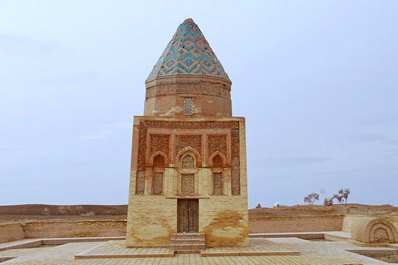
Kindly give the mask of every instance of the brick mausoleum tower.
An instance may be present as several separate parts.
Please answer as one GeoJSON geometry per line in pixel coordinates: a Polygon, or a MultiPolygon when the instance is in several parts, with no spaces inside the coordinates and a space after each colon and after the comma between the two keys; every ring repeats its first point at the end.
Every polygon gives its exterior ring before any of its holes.
{"type": "Polygon", "coordinates": [[[231,96],[231,81],[201,31],[192,19],[187,19],[178,27],[177,31],[165,49],[146,81],[146,95],[144,116],[134,116],[130,190],[127,224],[127,246],[184,246],[183,242],[192,242],[208,246],[230,246],[245,245],[248,237],[248,212],[245,131],[245,120],[241,117],[232,117],[231,96]]]}

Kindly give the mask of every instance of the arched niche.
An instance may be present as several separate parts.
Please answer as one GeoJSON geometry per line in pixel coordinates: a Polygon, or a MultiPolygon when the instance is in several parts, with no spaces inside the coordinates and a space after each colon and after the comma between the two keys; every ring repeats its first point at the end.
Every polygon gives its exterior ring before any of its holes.
{"type": "Polygon", "coordinates": [[[361,243],[369,245],[384,245],[398,242],[398,233],[396,227],[390,222],[386,220],[378,218],[367,217],[363,217],[353,223],[351,229],[352,239],[361,243]]]}
{"type": "Polygon", "coordinates": [[[152,160],[152,190],[152,194],[155,195],[162,195],[163,193],[164,174],[165,168],[165,156],[159,153],[159,154],[155,155],[152,160]]]}
{"type": "Polygon", "coordinates": [[[163,155],[159,154],[157,155],[153,158],[152,165],[152,167],[155,169],[161,170],[163,171],[165,167],[165,159],[163,155]]]}
{"type": "Polygon", "coordinates": [[[184,168],[182,166],[182,161],[185,156],[190,155],[194,158],[195,162],[195,168],[200,167],[201,165],[202,160],[199,152],[194,149],[190,147],[185,147],[179,152],[178,153],[176,157],[177,158],[176,161],[177,161],[180,168],[180,169],[184,168]]]}
{"type": "Polygon", "coordinates": [[[150,161],[150,166],[153,167],[154,167],[155,160],[156,162],[159,162],[161,158],[159,157],[160,155],[163,159],[163,168],[167,166],[169,164],[169,160],[167,156],[167,155],[160,151],[159,151],[155,153],[150,157],[149,163],[150,161]],[[155,159],[156,157],[156,160],[155,159]]]}
{"type": "Polygon", "coordinates": [[[221,168],[226,167],[227,161],[225,155],[220,152],[216,151],[218,152],[214,152],[209,158],[209,163],[210,167],[215,168],[221,168]]]}
{"type": "Polygon", "coordinates": [[[224,186],[225,176],[224,169],[226,162],[226,158],[223,154],[219,152],[214,152],[210,157],[210,166],[212,169],[212,180],[211,191],[212,195],[224,195],[224,186]]]}

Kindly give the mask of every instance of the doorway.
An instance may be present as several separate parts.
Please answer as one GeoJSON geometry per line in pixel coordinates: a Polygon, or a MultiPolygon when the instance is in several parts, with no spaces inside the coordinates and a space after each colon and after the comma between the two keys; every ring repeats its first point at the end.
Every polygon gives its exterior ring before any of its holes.
{"type": "Polygon", "coordinates": [[[199,205],[199,200],[197,199],[178,199],[177,202],[177,232],[180,233],[191,233],[198,232],[199,205]]]}

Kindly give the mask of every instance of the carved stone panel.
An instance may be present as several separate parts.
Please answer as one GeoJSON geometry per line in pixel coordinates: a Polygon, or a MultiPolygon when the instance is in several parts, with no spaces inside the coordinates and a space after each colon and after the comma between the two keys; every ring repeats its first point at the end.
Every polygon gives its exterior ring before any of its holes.
{"type": "Polygon", "coordinates": [[[181,179],[181,193],[184,194],[194,194],[195,188],[194,174],[182,174],[181,179]]]}
{"type": "Polygon", "coordinates": [[[182,160],[182,168],[189,169],[194,168],[195,166],[194,162],[195,162],[194,158],[190,155],[189,154],[185,156],[184,156],[182,160]]]}
{"type": "Polygon", "coordinates": [[[219,173],[213,173],[213,195],[222,195],[223,193],[223,183],[222,174],[221,172],[219,173]]]}
{"type": "Polygon", "coordinates": [[[145,172],[143,171],[139,171],[136,178],[136,194],[142,195],[144,194],[145,186],[145,172]]]}
{"type": "Polygon", "coordinates": [[[374,241],[377,243],[382,243],[389,242],[390,240],[387,230],[383,228],[377,228],[374,232],[374,241]]]}
{"type": "Polygon", "coordinates": [[[227,156],[227,139],[226,135],[208,135],[208,151],[209,155],[211,155],[217,151],[221,153],[225,156],[227,156]]]}
{"type": "Polygon", "coordinates": [[[164,153],[165,155],[169,157],[169,143],[170,135],[156,134],[152,134],[151,137],[151,143],[150,148],[151,150],[150,155],[152,155],[157,152],[160,151],[164,153]]]}
{"type": "Polygon", "coordinates": [[[201,153],[201,135],[177,135],[176,142],[176,147],[177,153],[186,147],[190,147],[201,153]]]}
{"type": "Polygon", "coordinates": [[[161,128],[184,129],[210,129],[227,128],[234,129],[239,131],[239,121],[186,121],[188,122],[182,121],[171,121],[149,120],[142,120],[140,126],[147,128],[161,128]]]}
{"type": "Polygon", "coordinates": [[[153,182],[153,186],[152,193],[155,195],[161,195],[163,192],[163,172],[156,172],[154,173],[153,182]]]}

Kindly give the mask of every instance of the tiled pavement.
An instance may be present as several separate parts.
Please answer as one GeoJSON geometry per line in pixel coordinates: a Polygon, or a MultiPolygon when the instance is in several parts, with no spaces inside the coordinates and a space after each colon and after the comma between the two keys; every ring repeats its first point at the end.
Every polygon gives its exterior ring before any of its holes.
{"type": "Polygon", "coordinates": [[[348,249],[362,249],[361,247],[353,245],[345,241],[309,241],[296,238],[274,238],[265,240],[273,242],[281,248],[299,250],[302,254],[298,256],[232,256],[210,257],[202,257],[198,254],[181,254],[173,257],[151,258],[122,258],[100,259],[74,259],[74,255],[84,252],[104,244],[103,242],[93,242],[71,243],[63,245],[21,249],[12,249],[0,251],[0,257],[13,256],[17,258],[3,262],[2,264],[75,264],[134,264],[157,265],[171,265],[194,264],[206,265],[215,264],[232,264],[265,265],[269,264],[300,265],[331,265],[354,264],[367,264],[365,265],[389,264],[380,261],[346,251],[348,249]]]}

